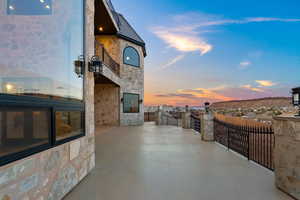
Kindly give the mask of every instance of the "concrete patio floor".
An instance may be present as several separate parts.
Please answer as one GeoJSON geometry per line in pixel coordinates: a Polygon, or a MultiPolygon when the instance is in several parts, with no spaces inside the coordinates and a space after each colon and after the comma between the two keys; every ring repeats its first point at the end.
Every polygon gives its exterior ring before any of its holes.
{"type": "Polygon", "coordinates": [[[290,200],[292,199],[275,188],[274,184],[274,177],[273,173],[242,158],[213,143],[202,142],[199,135],[194,135],[193,130],[184,130],[180,128],[168,126],[158,127],[151,123],[147,123],[143,126],[139,127],[121,127],[109,129],[97,134],[96,139],[96,167],[87,178],[82,181],[71,193],[66,196],[65,200],[219,200],[290,200]]]}

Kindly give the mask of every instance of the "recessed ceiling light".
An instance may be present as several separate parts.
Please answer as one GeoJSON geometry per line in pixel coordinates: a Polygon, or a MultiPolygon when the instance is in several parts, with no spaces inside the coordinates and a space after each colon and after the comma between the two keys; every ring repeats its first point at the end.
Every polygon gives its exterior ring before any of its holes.
{"type": "Polygon", "coordinates": [[[44,3],[46,1],[44,0],[40,0],[41,3],[44,3]]]}
{"type": "Polygon", "coordinates": [[[11,5],[9,5],[9,9],[12,10],[16,9],[11,5]]]}
{"type": "Polygon", "coordinates": [[[126,60],[130,60],[130,57],[126,57],[126,60]]]}
{"type": "Polygon", "coordinates": [[[48,5],[46,5],[45,8],[50,9],[50,6],[48,5]]]}
{"type": "Polygon", "coordinates": [[[104,30],[104,29],[101,25],[99,28],[100,33],[101,32],[105,31],[104,30]]]}

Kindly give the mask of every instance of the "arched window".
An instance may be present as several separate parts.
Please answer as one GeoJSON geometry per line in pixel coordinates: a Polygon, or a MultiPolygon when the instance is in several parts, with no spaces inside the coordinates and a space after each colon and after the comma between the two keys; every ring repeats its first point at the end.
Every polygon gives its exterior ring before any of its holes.
{"type": "Polygon", "coordinates": [[[135,48],[128,46],[130,47],[126,47],[124,50],[123,56],[123,60],[124,64],[130,65],[136,67],[140,67],[140,57],[138,52],[135,48]]]}

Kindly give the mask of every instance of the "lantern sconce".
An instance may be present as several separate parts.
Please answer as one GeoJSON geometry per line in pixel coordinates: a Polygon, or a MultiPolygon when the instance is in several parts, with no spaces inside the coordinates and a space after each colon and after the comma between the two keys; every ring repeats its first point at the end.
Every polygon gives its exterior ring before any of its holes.
{"type": "Polygon", "coordinates": [[[292,91],[292,96],[293,94],[292,101],[294,106],[298,107],[298,111],[299,111],[297,115],[296,116],[296,117],[300,117],[300,87],[296,87],[298,88],[293,88],[292,91]]]}
{"type": "Polygon", "coordinates": [[[208,113],[209,111],[210,103],[209,102],[205,102],[204,104],[205,108],[205,112],[208,113]]]}
{"type": "Polygon", "coordinates": [[[141,105],[143,103],[143,99],[140,99],[139,102],[141,105]]]}
{"type": "Polygon", "coordinates": [[[94,72],[92,73],[98,74],[102,73],[103,69],[102,66],[102,62],[98,56],[93,56],[90,61],[89,64],[89,72],[94,72]]]}
{"type": "Polygon", "coordinates": [[[121,103],[125,102],[124,101],[124,98],[121,98],[121,103]]]}
{"type": "Polygon", "coordinates": [[[75,69],[74,70],[76,74],[77,74],[79,78],[82,78],[84,74],[85,59],[83,55],[81,55],[77,58],[79,59],[74,61],[74,65],[75,69]]]}

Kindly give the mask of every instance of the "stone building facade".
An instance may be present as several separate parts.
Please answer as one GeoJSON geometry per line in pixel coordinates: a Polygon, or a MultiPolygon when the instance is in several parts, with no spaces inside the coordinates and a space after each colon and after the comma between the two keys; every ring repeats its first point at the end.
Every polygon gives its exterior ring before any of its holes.
{"type": "MultiPolygon", "coordinates": [[[[124,93],[133,93],[138,94],[140,95],[140,99],[143,100],[144,98],[144,61],[143,56],[140,56],[140,62],[141,64],[139,68],[133,67],[122,62],[121,67],[121,95],[122,97],[124,93]]],[[[123,104],[121,104],[120,109],[120,124],[123,125],[140,125],[144,123],[144,107],[142,102],[140,105],[139,113],[124,113],[123,110],[123,104]]],[[[141,47],[128,41],[126,41],[122,39],[120,39],[120,51],[124,50],[127,46],[132,46],[138,51],[139,55],[143,55],[143,51],[141,47]]],[[[123,56],[125,55],[121,52],[121,60],[124,60],[123,56]]]]}
{"type": "MultiPolygon", "coordinates": [[[[97,29],[99,24],[103,22],[117,26],[121,22],[116,22],[112,17],[114,11],[110,1],[74,0],[74,5],[65,7],[61,1],[52,1],[52,4],[42,4],[49,1],[41,1],[39,5],[32,1],[26,2],[38,7],[32,10],[24,9],[18,10],[18,6],[12,4],[13,1],[8,0],[0,2],[0,36],[0,49],[1,53],[0,70],[1,77],[0,119],[3,113],[13,112],[12,123],[8,122],[6,134],[15,135],[7,131],[10,127],[22,123],[20,111],[3,111],[2,107],[8,108],[24,103],[20,108],[28,109],[36,103],[48,112],[52,112],[52,117],[45,126],[41,126],[39,130],[49,126],[49,138],[45,139],[47,144],[9,154],[5,159],[1,157],[7,149],[2,148],[4,140],[2,131],[4,125],[0,122],[0,200],[60,200],[78,184],[95,166],[95,127],[103,125],[139,125],[143,123],[144,63],[145,50],[144,43],[136,39],[134,34],[133,39],[119,33],[120,27],[116,28],[116,32],[108,37],[104,35],[98,35],[93,30],[97,29]],[[75,58],[70,56],[72,52],[70,48],[77,48],[69,32],[81,32],[73,26],[81,23],[71,23],[67,21],[79,14],[72,9],[80,9],[83,4],[85,25],[84,49],[83,80],[72,74],[72,78],[68,78],[69,83],[62,82],[67,79],[58,73],[64,70],[67,74],[74,73],[73,62],[75,58]],[[60,109],[64,112],[83,112],[85,125],[79,135],[74,129],[73,135],[59,142],[55,133],[61,130],[66,132],[74,128],[69,124],[64,124],[58,128],[54,122],[60,109]],[[103,65],[102,74],[96,74],[90,71],[88,62],[95,53],[95,41],[97,37],[112,57],[120,66],[118,75],[108,66],[103,65]],[[123,113],[123,93],[130,93],[139,94],[139,113],[123,113]],[[128,45],[134,47],[140,56],[140,67],[134,67],[123,64],[123,50],[128,45]],[[41,91],[32,87],[41,87],[45,77],[39,78],[37,83],[30,82],[26,88],[28,80],[24,81],[24,76],[30,79],[35,79],[44,73],[51,79],[53,88],[42,88],[43,94],[37,92],[41,91]],[[67,31],[60,35],[54,35],[52,44],[44,43],[44,39],[51,38],[52,31],[48,31],[46,24],[57,32],[61,31],[56,21],[65,25],[67,31]],[[26,90],[31,89],[30,94],[21,93],[16,90],[8,94],[2,94],[11,89],[17,84],[19,89],[26,90]],[[64,54],[68,58],[60,60],[57,56],[61,55],[60,46],[69,48],[64,54]],[[107,17],[100,13],[99,6],[107,9],[107,17]],[[73,78],[76,83],[82,83],[82,89],[72,86],[73,78]],[[83,100],[73,102],[82,91],[83,100]],[[43,67],[45,65],[53,67],[44,69],[40,68],[35,69],[35,66],[43,67]],[[67,68],[55,68],[68,62],[67,68]],[[7,77],[12,84],[3,85],[7,77]],[[35,44],[28,41],[31,37],[35,37],[35,44]],[[21,76],[22,84],[15,80],[21,76]],[[43,21],[49,20],[55,24],[44,23],[43,21]],[[52,97],[48,99],[47,93],[51,93],[52,97]],[[15,64],[12,60],[18,55],[15,64]],[[58,16],[59,20],[52,20],[58,16]],[[63,81],[56,81],[61,77],[63,81]],[[39,45],[45,47],[39,49],[39,45]]],[[[28,127],[24,125],[26,131],[28,132],[28,127]]],[[[66,120],[63,117],[60,121],[66,120]]]]}
{"type": "MultiPolygon", "coordinates": [[[[96,101],[95,106],[95,116],[97,124],[95,125],[98,127],[110,125],[119,125],[123,126],[132,125],[142,125],[144,121],[144,57],[146,56],[145,43],[130,25],[123,16],[115,11],[111,5],[107,7],[99,5],[99,9],[107,11],[107,13],[100,16],[97,22],[96,33],[96,37],[97,45],[102,46],[116,64],[118,73],[114,72],[111,78],[104,73],[100,76],[106,77],[106,81],[101,80],[98,82],[96,81],[95,99],[98,99],[98,96],[106,96],[100,101],[96,101]],[[128,101],[126,101],[126,94],[138,95],[139,102],[138,103],[138,112],[127,112],[124,106],[128,101]],[[126,63],[126,59],[134,59],[136,58],[126,56],[126,50],[128,47],[137,52],[138,65],[136,66],[126,63]],[[110,114],[106,116],[107,120],[103,122],[103,110],[110,110],[110,114]],[[103,20],[111,21],[111,27],[104,23],[103,20]],[[100,89],[103,87],[110,88],[105,91],[100,89]],[[119,99],[115,98],[119,95],[119,99]],[[114,106],[112,109],[112,102],[114,106]]],[[[109,63],[103,68],[110,68],[109,63]]],[[[100,58],[102,53],[104,52],[100,51],[100,58]]]]}

